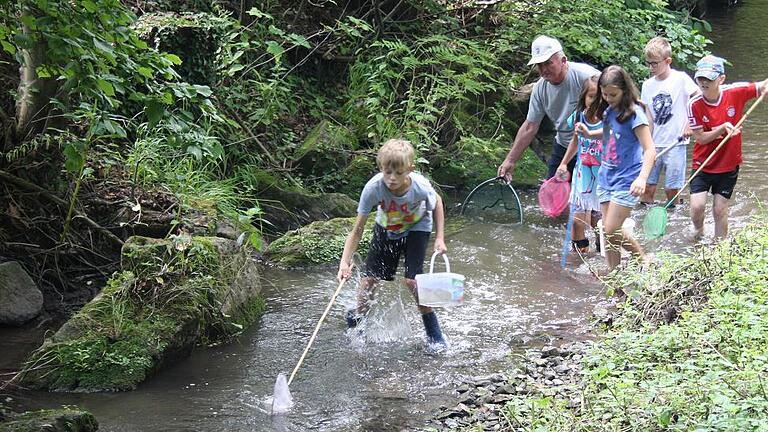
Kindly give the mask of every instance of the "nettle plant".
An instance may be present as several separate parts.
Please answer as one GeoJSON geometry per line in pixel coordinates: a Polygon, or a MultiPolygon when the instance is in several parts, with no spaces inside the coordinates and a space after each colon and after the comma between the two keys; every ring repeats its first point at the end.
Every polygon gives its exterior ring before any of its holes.
{"type": "MultiPolygon", "coordinates": [[[[90,139],[126,140],[141,123],[153,128],[164,121],[172,134],[195,127],[201,117],[217,119],[217,113],[208,97],[211,93],[209,88],[180,82],[174,67],[182,63],[180,57],[154,50],[138,37],[132,26],[137,18],[118,0],[86,0],[75,2],[64,0],[30,0],[2,6],[3,17],[0,23],[0,44],[24,69],[33,71],[31,78],[22,75],[22,86],[28,85],[33,93],[40,93],[43,88],[49,89],[44,104],[51,113],[44,121],[47,127],[37,132],[46,132],[58,128],[80,131],[90,139]],[[55,117],[67,121],[48,121],[55,117]]],[[[79,145],[63,153],[69,161],[68,169],[79,163],[89,145],[79,145]]],[[[201,152],[190,149],[193,154],[201,152]]]]}
{"type": "Polygon", "coordinates": [[[487,93],[503,90],[505,73],[491,48],[479,42],[443,35],[431,35],[418,38],[412,41],[400,40],[380,40],[372,43],[350,69],[349,80],[349,100],[344,109],[346,115],[369,140],[379,142],[389,137],[403,135],[416,144],[421,155],[436,148],[443,128],[463,124],[466,131],[470,124],[460,117],[460,104],[473,102],[487,93]]]}

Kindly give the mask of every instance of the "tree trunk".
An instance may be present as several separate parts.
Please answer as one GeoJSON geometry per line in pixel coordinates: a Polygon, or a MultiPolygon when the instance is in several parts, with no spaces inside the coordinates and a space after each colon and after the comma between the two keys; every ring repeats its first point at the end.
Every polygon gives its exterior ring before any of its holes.
{"type": "Polygon", "coordinates": [[[240,0],[240,22],[242,26],[246,26],[250,25],[253,21],[253,17],[247,13],[254,5],[254,0],[240,0]]]}
{"type": "MultiPolygon", "coordinates": [[[[38,77],[36,69],[45,63],[46,57],[47,44],[25,25],[22,32],[36,42],[32,48],[22,50],[22,64],[20,68],[20,80],[16,110],[16,137],[18,141],[26,141],[45,130],[51,109],[50,99],[55,95],[56,83],[53,79],[38,77]]],[[[26,8],[22,14],[33,15],[33,11],[26,8]]]]}

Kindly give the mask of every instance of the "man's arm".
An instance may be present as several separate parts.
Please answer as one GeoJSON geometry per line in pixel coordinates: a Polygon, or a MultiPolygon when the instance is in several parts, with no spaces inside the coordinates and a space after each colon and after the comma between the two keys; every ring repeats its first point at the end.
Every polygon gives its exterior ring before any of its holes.
{"type": "Polygon", "coordinates": [[[498,169],[498,176],[503,177],[508,181],[512,181],[512,176],[516,163],[522,156],[525,149],[528,148],[538,131],[540,124],[525,120],[518,130],[511,149],[498,169]]]}

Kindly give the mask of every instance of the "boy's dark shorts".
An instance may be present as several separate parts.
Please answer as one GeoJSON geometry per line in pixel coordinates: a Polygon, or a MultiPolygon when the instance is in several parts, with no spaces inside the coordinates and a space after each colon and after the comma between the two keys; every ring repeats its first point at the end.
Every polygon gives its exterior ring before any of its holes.
{"type": "Polygon", "coordinates": [[[365,276],[390,281],[394,279],[401,254],[405,251],[405,269],[404,276],[408,279],[415,279],[415,275],[423,273],[423,266],[430,233],[423,231],[411,231],[403,238],[392,240],[387,237],[387,230],[375,223],[373,237],[366,261],[366,267],[365,276]]]}
{"type": "Polygon", "coordinates": [[[690,188],[691,194],[711,191],[713,195],[718,194],[727,199],[730,199],[738,179],[739,167],[730,172],[716,174],[701,172],[691,181],[690,188]]]}

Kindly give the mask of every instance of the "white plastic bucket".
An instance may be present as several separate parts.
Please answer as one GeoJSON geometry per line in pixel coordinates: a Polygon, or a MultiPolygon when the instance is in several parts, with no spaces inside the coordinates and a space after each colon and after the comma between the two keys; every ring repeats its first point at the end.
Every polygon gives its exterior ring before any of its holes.
{"type": "MultiPolygon", "coordinates": [[[[597,222],[599,233],[600,250],[601,256],[605,256],[606,247],[605,242],[605,238],[603,226],[603,220],[601,219],[597,222]]],[[[622,228],[627,231],[630,235],[634,235],[635,221],[631,218],[626,218],[622,225],[622,228]]]]}
{"type": "Polygon", "coordinates": [[[455,273],[450,273],[450,267],[447,255],[442,254],[447,272],[434,273],[434,263],[438,253],[436,252],[431,256],[430,267],[430,272],[416,275],[417,290],[420,305],[432,307],[448,307],[460,305],[463,301],[465,276],[455,273]]]}

